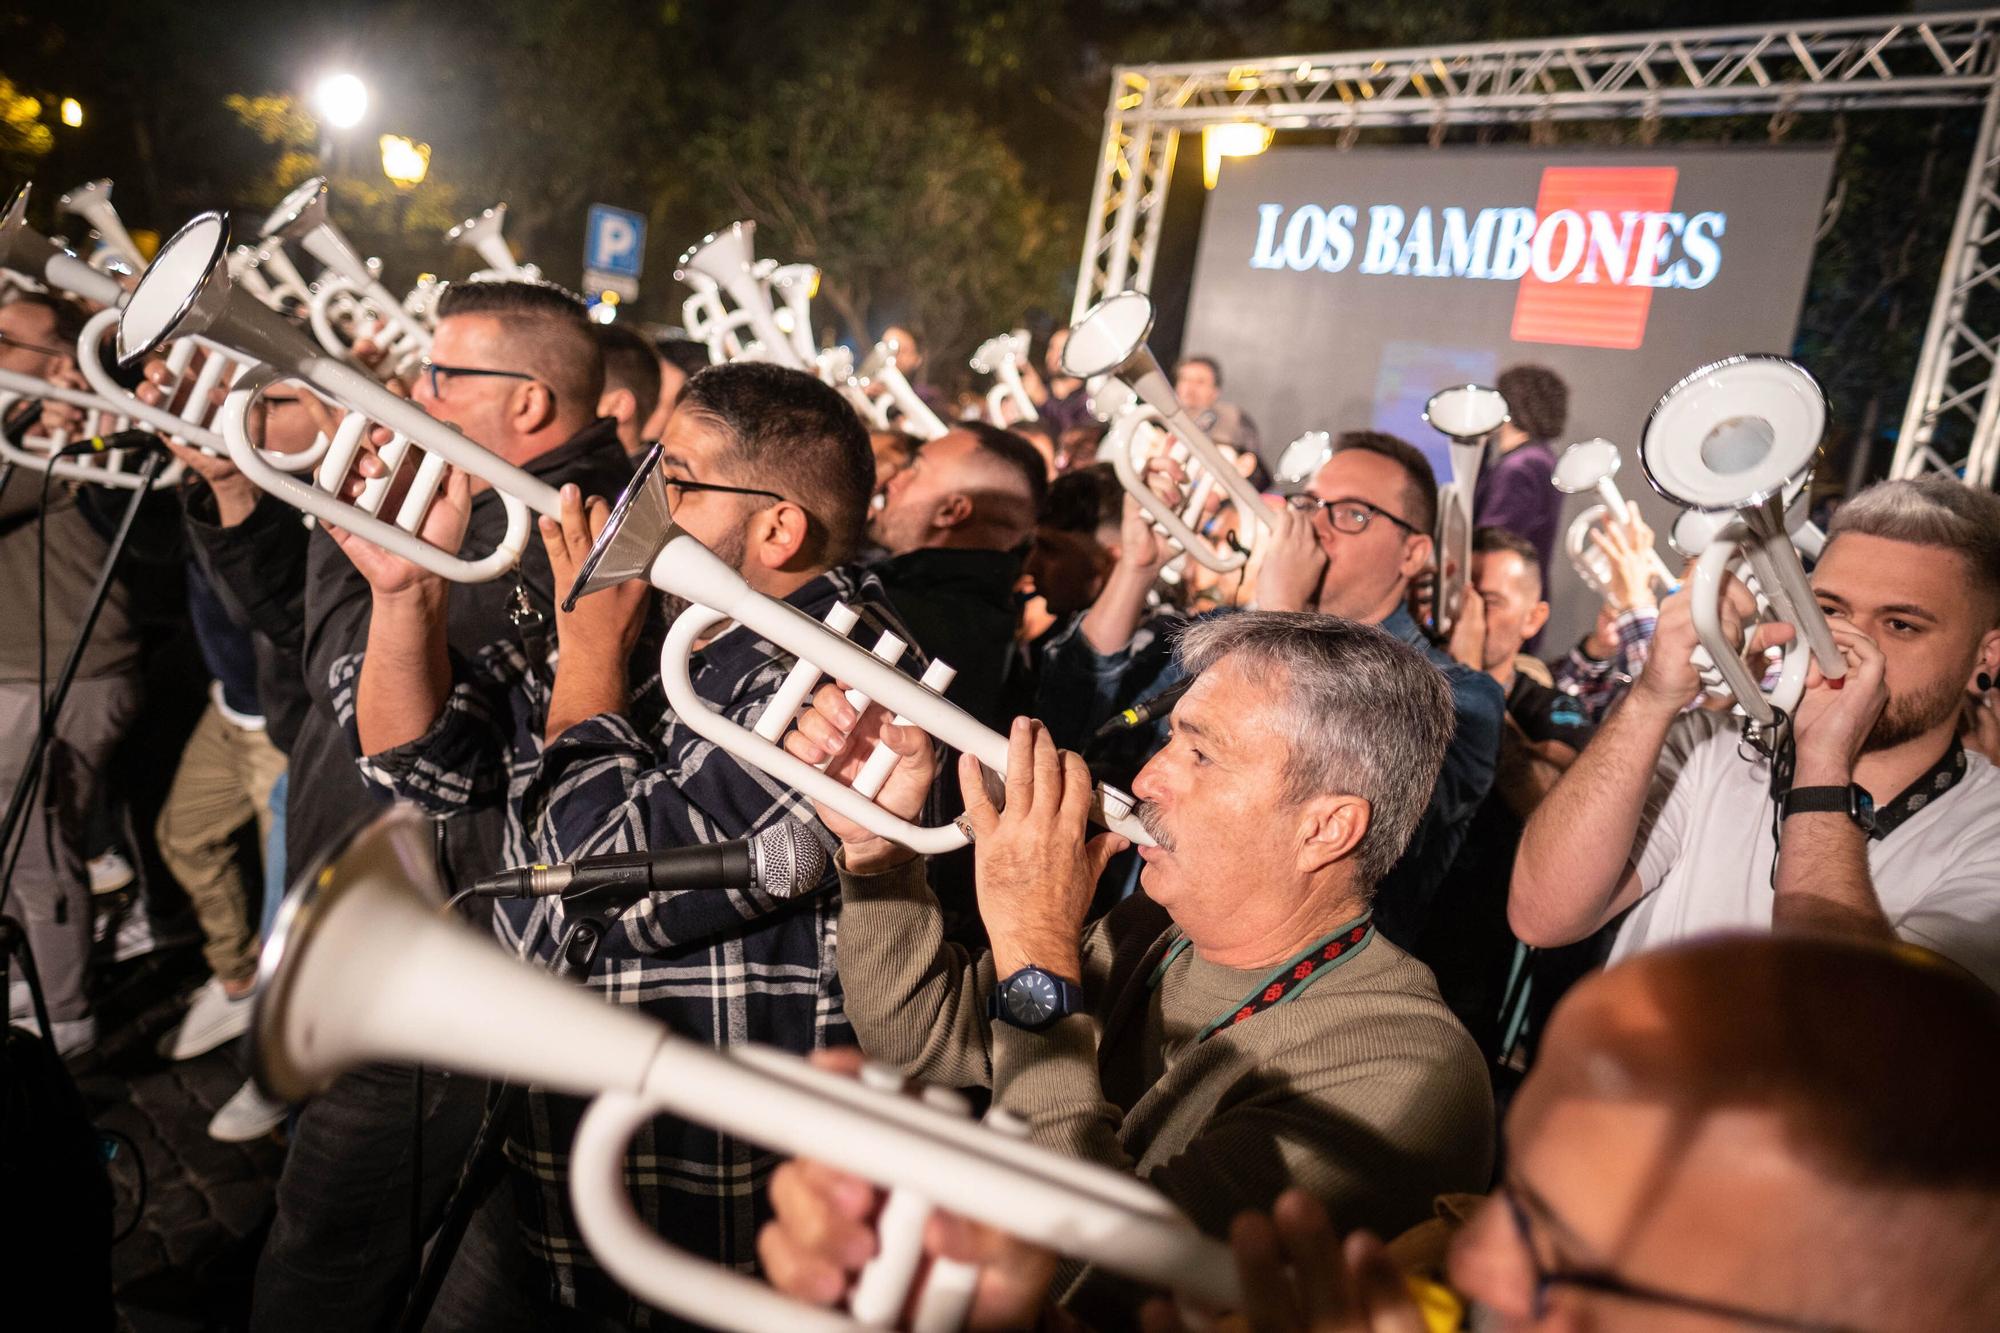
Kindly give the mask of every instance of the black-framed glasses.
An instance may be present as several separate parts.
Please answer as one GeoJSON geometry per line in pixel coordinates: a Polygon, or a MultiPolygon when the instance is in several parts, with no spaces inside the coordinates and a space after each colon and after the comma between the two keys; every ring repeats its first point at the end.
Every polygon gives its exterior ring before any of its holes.
{"type": "MultiPolygon", "coordinates": [[[[1544,1267],[1535,1239],[1533,1223],[1525,1201],[1534,1197],[1516,1181],[1503,1182],[1498,1192],[1510,1215],[1526,1255],[1533,1281],[1532,1317],[1539,1320],[1547,1314],[1549,1291],[1560,1286],[1628,1301],[1664,1307],[1760,1328],[1790,1330],[1794,1333],[1856,1333],[1845,1326],[1815,1322],[1755,1311],[1630,1283],[1608,1272],[1544,1267]]],[[[1546,1205],[1534,1199],[1536,1211],[1547,1212],[1546,1205]]]]}
{"type": "Polygon", "coordinates": [[[443,401],[444,386],[451,378],[502,378],[541,383],[540,377],[524,372],[499,369],[461,367],[442,364],[425,359],[419,363],[419,370],[426,376],[431,397],[443,401]]]}
{"type": "Polygon", "coordinates": [[[1307,494],[1297,494],[1287,498],[1288,507],[1315,519],[1323,513],[1335,531],[1353,535],[1365,532],[1373,519],[1379,516],[1414,536],[1424,535],[1418,528],[1385,509],[1360,499],[1346,498],[1329,501],[1307,494]]]}
{"type": "Polygon", "coordinates": [[[701,482],[663,474],[662,481],[667,490],[670,515],[675,511],[686,493],[706,492],[764,497],[774,502],[784,502],[786,497],[770,490],[732,486],[722,484],[701,482]]]}
{"type": "Polygon", "coordinates": [[[0,347],[11,347],[36,353],[56,360],[75,356],[75,349],[52,347],[27,341],[0,331],[0,347]]]}

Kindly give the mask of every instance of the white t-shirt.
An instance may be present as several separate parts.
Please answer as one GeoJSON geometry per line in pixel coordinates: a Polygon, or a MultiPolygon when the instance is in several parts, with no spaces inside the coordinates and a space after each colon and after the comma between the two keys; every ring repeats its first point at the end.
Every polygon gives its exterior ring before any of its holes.
{"type": "MultiPolygon", "coordinates": [[[[1700,710],[1683,715],[1671,727],[1641,821],[1633,858],[1646,894],[1620,927],[1611,961],[1667,943],[1714,931],[1770,928],[1775,898],[1771,876],[1775,851],[1769,763],[1740,746],[1736,722],[1726,715],[1700,710]]],[[[2000,989],[2000,770],[1968,750],[1964,778],[1881,839],[1868,842],[1868,862],[1878,901],[1900,938],[1948,957],[1996,989],[2000,989]]],[[[1878,793],[1883,805],[1901,793],[1878,793]]]]}

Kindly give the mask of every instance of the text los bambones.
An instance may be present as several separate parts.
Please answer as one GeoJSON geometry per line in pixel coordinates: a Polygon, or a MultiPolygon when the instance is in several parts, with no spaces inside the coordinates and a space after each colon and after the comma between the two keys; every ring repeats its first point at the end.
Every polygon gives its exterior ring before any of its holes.
{"type": "MultiPolygon", "coordinates": [[[[1709,285],[1719,269],[1726,216],[1720,212],[1599,211],[1556,210],[1541,218],[1528,207],[1485,208],[1471,215],[1461,207],[1405,209],[1394,204],[1369,205],[1357,271],[1364,274],[1516,280],[1529,273],[1545,283],[1574,282],[1694,289],[1709,285]]],[[[1343,272],[1356,257],[1360,211],[1353,205],[1300,205],[1287,216],[1284,204],[1261,204],[1252,268],[1343,272]]]]}

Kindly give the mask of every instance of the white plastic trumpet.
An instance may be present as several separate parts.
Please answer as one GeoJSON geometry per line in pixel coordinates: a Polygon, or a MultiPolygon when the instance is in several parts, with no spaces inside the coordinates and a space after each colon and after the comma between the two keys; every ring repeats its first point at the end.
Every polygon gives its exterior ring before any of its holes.
{"type": "Polygon", "coordinates": [[[372,312],[388,334],[383,340],[392,343],[391,362],[407,362],[429,350],[430,335],[427,329],[404,313],[401,303],[382,286],[374,271],[330,220],[326,179],[315,176],[294,189],[267,218],[260,233],[266,241],[295,241],[330,271],[311,305],[315,333],[329,352],[347,356],[349,348],[332,328],[329,313],[331,299],[344,290],[372,312]]]}
{"type": "Polygon", "coordinates": [[[821,381],[836,389],[856,412],[866,427],[871,430],[889,430],[891,426],[886,400],[870,397],[856,385],[855,367],[852,350],[844,345],[837,344],[819,352],[814,361],[815,371],[821,381]]]}
{"type": "Polygon", "coordinates": [[[1811,469],[1825,423],[1825,399],[1812,377],[1794,362],[1775,356],[1746,354],[1702,366],[1670,389],[1650,412],[1640,444],[1640,458],[1648,480],[1662,496],[1685,507],[1709,512],[1734,511],[1734,518],[1708,541],[1696,563],[1690,597],[1697,633],[1740,710],[1760,729],[1772,728],[1797,708],[1812,660],[1828,680],[1843,677],[1847,668],[1786,529],[1785,496],[1811,469]],[[1754,571],[1760,595],[1774,615],[1797,630],[1785,650],[1778,681],[1768,696],[1741,660],[1742,643],[1728,640],[1721,619],[1722,582],[1741,553],[1754,571]]]}
{"type": "Polygon", "coordinates": [[[1508,405],[1496,388],[1468,383],[1434,393],[1424,407],[1423,419],[1451,441],[1452,479],[1438,489],[1435,541],[1438,576],[1432,607],[1432,620],[1439,634],[1449,635],[1471,580],[1476,486],[1486,452],[1493,435],[1510,420],[1508,405]]]}
{"type": "MultiPolygon", "coordinates": [[[[1629,522],[1630,508],[1614,480],[1623,460],[1618,445],[1601,437],[1571,445],[1558,460],[1551,479],[1555,488],[1567,494],[1597,493],[1601,500],[1578,514],[1565,533],[1565,549],[1581,580],[1596,594],[1603,597],[1611,584],[1610,561],[1591,539],[1591,534],[1608,519],[1623,525],[1629,522]]],[[[1655,550],[1650,552],[1651,578],[1665,589],[1672,589],[1679,582],[1655,550]]]]}
{"type": "Polygon", "coordinates": [[[525,281],[539,281],[540,271],[534,266],[520,263],[503,235],[507,205],[502,201],[450,228],[444,235],[445,241],[473,249],[489,267],[474,278],[525,281]]]}
{"type": "MultiPolygon", "coordinates": [[[[738,574],[674,524],[656,446],[639,467],[579,572],[570,599],[640,576],[693,604],[674,621],[662,653],[662,686],[680,721],[739,760],[883,837],[930,856],[966,846],[967,834],[957,825],[918,826],[886,810],[873,799],[894,764],[893,753],[878,750],[853,788],[789,754],[779,743],[801,706],[824,675],[844,683],[858,709],[873,700],[903,722],[978,760],[996,774],[1005,775],[1009,742],[942,697],[949,680],[936,663],[920,682],[893,668],[907,646],[891,633],[868,651],[847,637],[856,613],[843,605],[822,624],[789,605],[753,592],[738,574]],[[706,705],[695,693],[688,674],[688,656],[697,641],[729,619],[799,659],[753,725],[746,728],[706,705]]],[[[1100,824],[1146,846],[1154,842],[1132,811],[1131,797],[1101,785],[1093,810],[1100,824]]]]}
{"type": "Polygon", "coordinates": [[[808,368],[816,367],[819,355],[812,330],[810,300],[820,280],[820,270],[814,265],[800,262],[773,266],[765,279],[769,290],[783,305],[783,322],[792,346],[802,365],[808,368]]]}
{"type": "Polygon", "coordinates": [[[602,1267],[642,1300],[705,1326],[748,1333],[779,1329],[846,1333],[864,1326],[849,1315],[797,1305],[762,1283],[671,1247],[640,1220],[627,1190],[625,1166],[629,1139],[648,1120],[665,1113],[710,1126],[780,1153],[815,1157],[892,1189],[918,1194],[991,1226],[1029,1230],[1034,1243],[1218,1306],[1241,1307],[1241,1294],[1228,1248],[1201,1233],[1161,1195],[1136,1180],[981,1127],[959,1114],[822,1070],[791,1054],[747,1043],[718,1049],[686,1039],[632,1009],[610,1005],[507,956],[461,923],[440,916],[427,821],[405,808],[389,811],[298,882],[281,908],[261,957],[252,1037],[257,1078],[268,1093],[291,1102],[323,1089],[340,1073],[367,1061],[418,1062],[594,1099],[579,1128],[569,1162],[571,1199],[585,1242],[602,1267]]]}
{"type": "Polygon", "coordinates": [[[1038,414],[1022,380],[1021,368],[1030,353],[1031,339],[1026,329],[1017,329],[988,339],[977,348],[969,360],[969,366],[975,373],[991,375],[995,381],[986,394],[987,417],[992,424],[1004,427],[1015,422],[1037,420],[1038,414]],[[1009,418],[1005,410],[1008,403],[1014,407],[1014,416],[1009,418]]]}
{"type": "Polygon", "coordinates": [[[880,386],[884,392],[879,397],[892,405],[897,415],[892,428],[901,429],[924,440],[935,439],[947,433],[950,428],[923,400],[896,365],[900,342],[892,335],[878,342],[856,370],[851,383],[864,397],[877,400],[879,396],[867,393],[871,386],[880,386]]]}
{"type": "Polygon", "coordinates": [[[31,227],[25,219],[31,187],[25,183],[16,190],[0,216],[0,269],[17,274],[34,285],[66,292],[99,305],[116,306],[124,300],[125,289],[114,277],[99,271],[31,227]]]}
{"type": "Polygon", "coordinates": [[[697,298],[705,298],[700,319],[703,332],[697,333],[691,319],[689,334],[709,343],[712,360],[755,359],[801,369],[811,369],[811,356],[801,356],[787,333],[777,323],[769,289],[755,274],[755,222],[744,220],[705,237],[680,256],[674,277],[696,289],[697,298]],[[726,337],[744,328],[754,336],[748,342],[737,337],[733,354],[716,356],[726,337]],[[725,294],[736,306],[729,312],[721,301],[725,294]]]}
{"type": "Polygon", "coordinates": [[[254,244],[238,245],[231,253],[231,275],[253,294],[275,309],[284,309],[288,303],[301,312],[311,305],[313,291],[285,252],[281,241],[272,240],[254,244]]]}
{"type": "MultiPolygon", "coordinates": [[[[147,262],[138,246],[123,224],[111,200],[112,182],[108,179],[99,179],[74,188],[59,198],[58,205],[61,210],[83,218],[96,234],[103,248],[101,252],[136,274],[143,272],[147,262]]],[[[105,267],[93,258],[93,267],[105,267]]]]}
{"type": "Polygon", "coordinates": [[[1306,431],[1290,443],[1280,455],[1274,474],[1277,481],[1287,486],[1301,486],[1309,483],[1332,457],[1334,452],[1330,434],[1323,430],[1306,431]]]}
{"type": "Polygon", "coordinates": [[[1219,544],[1202,534],[1208,508],[1218,489],[1214,476],[1199,462],[1183,442],[1168,436],[1159,411],[1134,397],[1110,424],[1100,444],[1099,459],[1108,459],[1122,487],[1152,519],[1154,528],[1185,555],[1220,575],[1234,572],[1246,563],[1249,553],[1234,545],[1219,544]],[[1164,444],[1164,455],[1179,465],[1188,477],[1188,485],[1172,503],[1162,498],[1147,481],[1145,466],[1164,444]]]}
{"type": "MultiPolygon", "coordinates": [[[[9,419],[24,400],[58,401],[82,409],[85,415],[82,431],[44,430],[33,433],[23,431],[17,439],[0,430],[0,461],[72,482],[136,491],[146,485],[138,451],[115,449],[63,458],[56,455],[63,447],[94,436],[107,437],[135,424],[121,412],[119,404],[89,392],[57,386],[33,376],[0,369],[0,420],[9,419]]],[[[155,475],[148,489],[161,490],[177,484],[184,468],[176,459],[155,475]]]]}
{"type": "Polygon", "coordinates": [[[195,336],[263,364],[238,379],[224,404],[218,426],[231,460],[261,488],[322,520],[351,530],[445,578],[472,583],[498,576],[514,565],[530,534],[529,508],[551,515],[559,511],[554,489],[503,461],[302,334],[292,323],[235,286],[228,273],[229,227],[224,214],[200,214],[165,244],[127,303],[117,334],[117,358],[128,367],[170,340],[195,336]],[[317,471],[310,480],[289,474],[290,458],[268,456],[252,439],[249,416],[263,390],[285,378],[299,381],[348,413],[318,459],[317,471]],[[452,466],[494,485],[507,512],[506,534],[493,551],[474,558],[440,550],[415,535],[452,466]],[[389,475],[367,482],[357,503],[342,499],[372,422],[389,428],[395,437],[378,451],[389,475]],[[404,467],[413,474],[394,514],[386,519],[380,512],[392,495],[392,481],[404,467]]]}
{"type": "MultiPolygon", "coordinates": [[[[1156,313],[1152,301],[1143,292],[1125,291],[1105,298],[1073,322],[1062,355],[1062,372],[1090,383],[1102,380],[1091,389],[1093,411],[1123,411],[1122,390],[1152,409],[1200,467],[1190,469],[1190,488],[1177,508],[1183,513],[1199,513],[1194,487],[1206,482],[1235,504],[1244,541],[1251,551],[1272,526],[1271,514],[1255,490],[1185,408],[1146,342],[1156,313]]],[[[1249,555],[1235,547],[1221,548],[1191,532],[1170,530],[1192,558],[1221,574],[1242,567],[1249,555]]],[[[1148,505],[1149,487],[1126,488],[1157,519],[1160,512],[1148,505]]]]}

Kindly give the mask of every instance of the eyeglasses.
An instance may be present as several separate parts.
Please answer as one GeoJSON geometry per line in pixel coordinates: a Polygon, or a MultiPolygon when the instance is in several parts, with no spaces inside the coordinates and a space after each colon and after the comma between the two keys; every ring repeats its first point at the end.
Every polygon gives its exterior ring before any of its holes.
{"type": "Polygon", "coordinates": [[[444,384],[451,378],[468,378],[477,377],[513,379],[532,382],[541,382],[540,377],[523,372],[499,369],[459,367],[441,364],[425,359],[419,365],[420,371],[427,377],[429,390],[433,398],[442,401],[444,394],[444,384]]]}
{"type": "Polygon", "coordinates": [[[0,347],[12,347],[39,354],[46,357],[60,359],[72,357],[75,352],[74,348],[55,348],[26,341],[4,333],[0,333],[0,347]]]}
{"type": "Polygon", "coordinates": [[[1288,507],[1315,520],[1324,513],[1334,530],[1351,535],[1356,535],[1366,531],[1371,521],[1378,516],[1414,535],[1423,535],[1418,528],[1388,511],[1363,500],[1349,498],[1327,501],[1308,494],[1298,494],[1287,498],[1288,507]]]}
{"type": "Polygon", "coordinates": [[[1525,1200],[1532,1200],[1538,1213],[1550,1211],[1517,1181],[1509,1180],[1497,1191],[1507,1208],[1528,1259],[1533,1280],[1532,1317],[1539,1320],[1546,1316],[1550,1289],[1562,1286],[1623,1300],[1681,1310],[1695,1314],[1761,1328],[1791,1330],[1795,1333],[1855,1333],[1844,1326],[1814,1322],[1758,1312],[1629,1283],[1609,1273],[1543,1267],[1525,1200]]]}
{"type": "Polygon", "coordinates": [[[663,476],[663,484],[667,489],[670,517],[677,509],[687,493],[704,492],[758,496],[782,503],[787,498],[782,495],[768,490],[701,482],[670,476],[663,476]]]}

